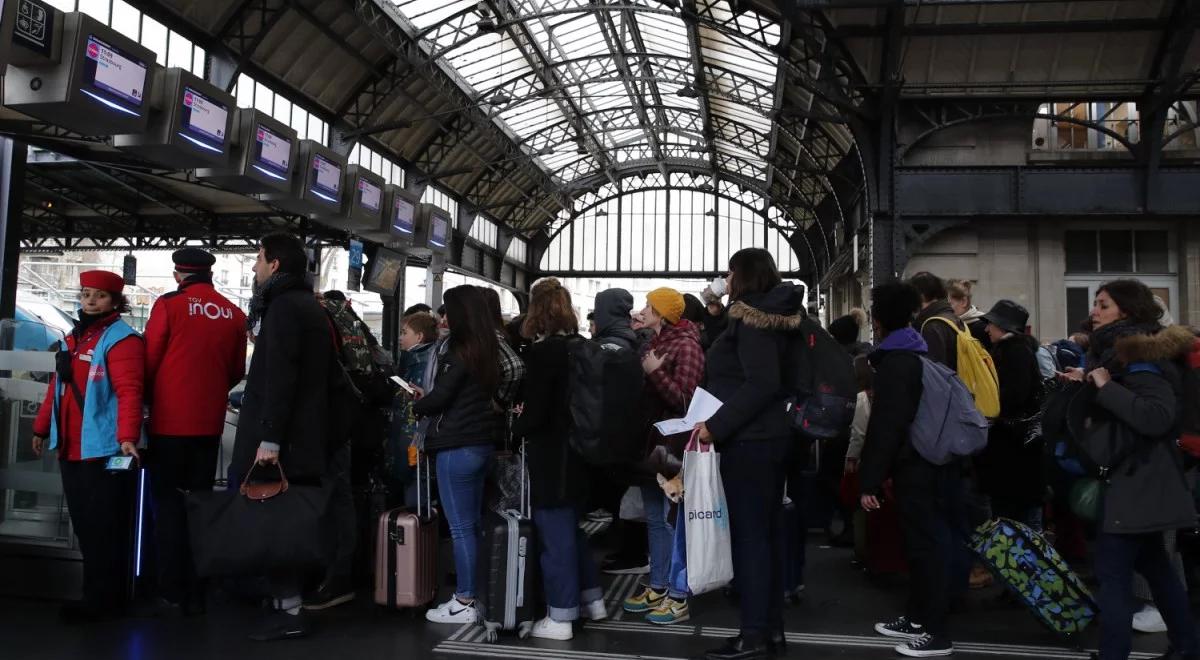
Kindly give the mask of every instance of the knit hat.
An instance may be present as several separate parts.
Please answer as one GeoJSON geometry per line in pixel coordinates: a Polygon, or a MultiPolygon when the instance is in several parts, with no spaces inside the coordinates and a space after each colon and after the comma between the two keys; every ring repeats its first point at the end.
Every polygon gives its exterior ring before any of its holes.
{"type": "Polygon", "coordinates": [[[111,272],[99,270],[82,271],[79,276],[80,286],[107,291],[111,293],[118,294],[122,293],[125,283],[121,276],[111,272]]]}
{"type": "Polygon", "coordinates": [[[685,302],[682,294],[676,290],[664,287],[653,290],[647,294],[647,302],[659,315],[672,324],[678,323],[685,309],[685,302]]]}

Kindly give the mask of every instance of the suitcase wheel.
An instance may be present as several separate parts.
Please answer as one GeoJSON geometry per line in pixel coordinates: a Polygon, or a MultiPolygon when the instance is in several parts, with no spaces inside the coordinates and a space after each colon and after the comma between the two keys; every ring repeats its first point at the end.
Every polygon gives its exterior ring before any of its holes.
{"type": "MultiPolygon", "coordinates": [[[[484,623],[485,631],[484,640],[488,643],[495,643],[499,641],[499,624],[484,623]]],[[[519,634],[520,638],[525,639],[528,635],[528,631],[523,634],[519,634]]],[[[530,625],[529,631],[530,633],[532,628],[530,625]]]]}

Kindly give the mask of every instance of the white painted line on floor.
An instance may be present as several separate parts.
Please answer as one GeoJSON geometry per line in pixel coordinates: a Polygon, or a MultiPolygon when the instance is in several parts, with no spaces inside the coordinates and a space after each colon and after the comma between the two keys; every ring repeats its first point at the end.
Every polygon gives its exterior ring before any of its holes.
{"type": "Polygon", "coordinates": [[[469,630],[476,625],[468,623],[469,624],[464,624],[446,641],[456,641],[461,637],[469,630]]]}
{"type": "Polygon", "coordinates": [[[634,596],[640,586],[640,576],[634,575],[630,575],[630,583],[626,589],[621,594],[618,601],[622,606],[618,608],[614,616],[612,617],[613,621],[621,621],[627,612],[623,606],[625,600],[634,596]]]}
{"type": "Polygon", "coordinates": [[[592,652],[492,644],[479,644],[459,642],[445,642],[434,648],[434,652],[458,655],[470,655],[487,657],[514,658],[525,660],[607,660],[611,659],[632,660],[687,660],[681,657],[620,653],[592,652]]]}

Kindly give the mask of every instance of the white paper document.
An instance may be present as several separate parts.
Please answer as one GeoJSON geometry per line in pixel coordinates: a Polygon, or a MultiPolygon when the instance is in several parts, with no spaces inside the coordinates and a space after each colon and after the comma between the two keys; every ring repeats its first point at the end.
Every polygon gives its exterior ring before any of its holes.
{"type": "Polygon", "coordinates": [[[661,434],[665,436],[692,431],[697,424],[707,421],[722,406],[722,402],[702,388],[697,388],[684,418],[664,420],[653,425],[661,434]]]}

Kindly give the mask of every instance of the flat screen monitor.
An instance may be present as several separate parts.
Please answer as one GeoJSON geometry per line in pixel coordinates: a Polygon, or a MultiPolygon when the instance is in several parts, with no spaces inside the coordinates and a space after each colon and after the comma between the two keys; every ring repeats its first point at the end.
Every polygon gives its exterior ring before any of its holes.
{"type": "Polygon", "coordinates": [[[182,93],[180,132],[180,136],[199,147],[217,153],[223,153],[226,140],[226,130],[228,125],[229,109],[224,103],[189,86],[184,86],[182,93]]]}
{"type": "Polygon", "coordinates": [[[448,214],[444,211],[440,209],[436,209],[430,214],[429,225],[428,244],[431,249],[440,250],[445,250],[448,245],[450,233],[450,219],[448,214]]]}
{"type": "Polygon", "coordinates": [[[358,203],[362,209],[372,214],[376,214],[380,212],[382,201],[383,191],[382,187],[364,177],[358,177],[356,186],[358,203]]]}
{"type": "Polygon", "coordinates": [[[318,153],[313,155],[311,159],[312,176],[310,190],[317,198],[336,204],[340,202],[339,192],[342,176],[341,166],[318,153]]]}
{"type": "Polygon", "coordinates": [[[147,63],[106,42],[94,34],[89,34],[86,41],[80,91],[115,111],[134,116],[142,115],[148,67],[147,63]]]}
{"type": "Polygon", "coordinates": [[[395,194],[390,222],[390,232],[397,237],[412,239],[415,230],[416,217],[416,203],[400,195],[395,194]]]}
{"type": "Polygon", "coordinates": [[[255,128],[255,143],[253,148],[252,165],[258,171],[272,178],[282,181],[287,181],[290,171],[290,157],[292,150],[291,141],[262,124],[258,124],[255,128]]]}
{"type": "Polygon", "coordinates": [[[367,290],[386,296],[391,296],[395,294],[401,280],[405,266],[405,257],[400,253],[380,248],[375,253],[370,259],[368,276],[364,286],[367,290]]]}

